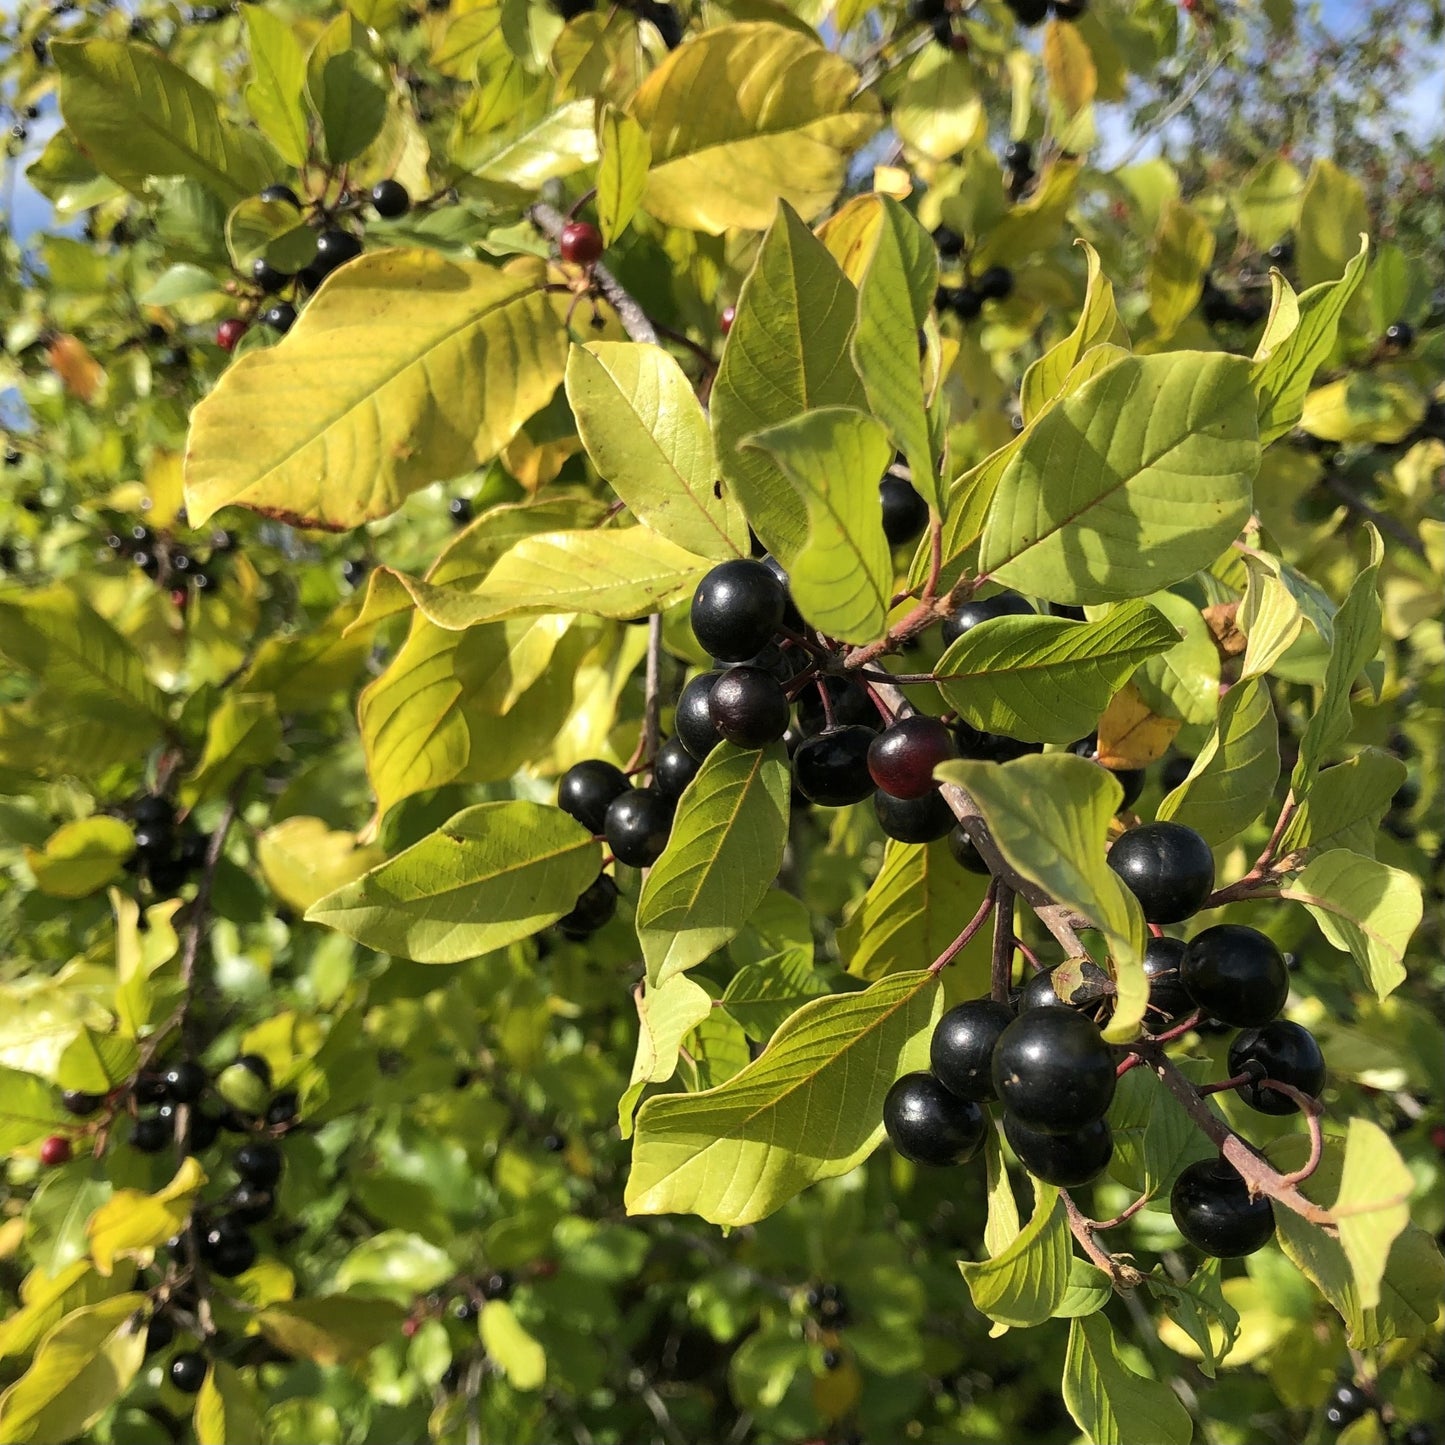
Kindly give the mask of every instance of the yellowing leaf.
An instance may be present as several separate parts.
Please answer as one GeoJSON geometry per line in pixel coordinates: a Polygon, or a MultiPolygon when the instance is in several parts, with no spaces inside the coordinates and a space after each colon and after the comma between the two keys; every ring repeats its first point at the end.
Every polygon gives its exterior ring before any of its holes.
{"type": "Polygon", "coordinates": [[[1076,24],[1055,19],[1049,21],[1045,31],[1043,46],[1043,62],[1051,94],[1069,118],[1074,116],[1092,102],[1097,90],[1097,74],[1092,53],[1076,24]]]}
{"type": "Polygon", "coordinates": [[[719,235],[731,227],[761,230],[771,224],[779,198],[808,218],[832,201],[844,181],[847,159],[879,126],[879,107],[871,93],[854,99],[858,76],[851,65],[807,34],[769,22],[749,22],[712,28],[673,51],[633,97],[632,113],[648,134],[653,159],[643,206],[661,222],[719,235]]]}
{"type": "Polygon", "coordinates": [[[1381,1283],[1393,1242],[1410,1222],[1409,1200],[1416,1184],[1412,1173],[1382,1128],[1370,1121],[1354,1117],[1349,1121],[1339,1192],[1331,1211],[1338,1225],[1340,1242],[1354,1274],[1361,1308],[1373,1309],[1381,1302],[1381,1283]]]}
{"type": "Polygon", "coordinates": [[[187,505],[192,524],[198,526],[223,506],[237,504],[302,525],[342,529],[388,514],[419,486],[463,472],[495,456],[528,417],[548,400],[563,372],[566,341],[555,299],[543,293],[544,268],[530,261],[509,269],[449,261],[430,251],[391,250],[368,254],[335,272],[280,345],[249,353],[226,370],[217,386],[194,411],[186,459],[187,505]]]}
{"type": "Polygon", "coordinates": [[[324,1365],[350,1364],[365,1358],[372,1350],[396,1336],[406,1312],[401,1307],[386,1299],[338,1294],[277,1303],[267,1306],[255,1317],[262,1334],[287,1353],[324,1365]]]}
{"type": "Polygon", "coordinates": [[[479,1319],[480,1336],[488,1357],[499,1366],[514,1389],[528,1391],[540,1389],[546,1378],[547,1359],[543,1347],[521,1324],[509,1303],[503,1300],[493,1299],[484,1304],[479,1319]]]}
{"type": "Polygon", "coordinates": [[[651,151],[647,136],[636,120],[610,106],[604,106],[599,126],[597,186],[597,207],[599,223],[605,243],[609,245],[624,231],[635,212],[645,190],[651,158],[651,151]]]}
{"type": "Polygon", "coordinates": [[[197,1445],[235,1445],[264,1439],[263,1402],[257,1391],[235,1367],[223,1361],[215,1361],[212,1365],[197,1398],[193,1420],[197,1445]]]}
{"type": "Polygon", "coordinates": [[[257,861],[270,888],[291,908],[303,914],[316,900],[350,882],[381,862],[384,856],[378,848],[358,846],[355,834],[330,830],[319,817],[294,816],[272,826],[257,841],[257,861]]]}
{"type": "Polygon", "coordinates": [[[1155,325],[1157,338],[1161,341],[1171,337],[1198,302],[1215,249],[1215,238],[1209,225],[1188,205],[1171,198],[1164,207],[1155,236],[1148,274],[1149,314],[1155,325]]]}
{"type": "Polygon", "coordinates": [[[152,1196],[135,1189],[119,1189],[92,1216],[85,1230],[97,1270],[104,1276],[111,1273],[119,1256],[148,1250],[174,1236],[188,1221],[195,1198],[206,1181],[206,1177],[195,1157],[187,1156],[170,1183],[152,1196]]]}
{"type": "Polygon", "coordinates": [[[942,161],[965,150],[985,123],[983,103],[973,66],[966,56],[929,44],[910,63],[907,75],[892,112],[893,125],[906,143],[934,161],[942,161]]]}
{"type": "Polygon", "coordinates": [[[55,897],[80,898],[119,878],[124,863],[134,850],[134,839],[129,827],[119,819],[98,815],[64,824],[51,835],[42,849],[25,846],[26,860],[41,891],[55,897]]]}

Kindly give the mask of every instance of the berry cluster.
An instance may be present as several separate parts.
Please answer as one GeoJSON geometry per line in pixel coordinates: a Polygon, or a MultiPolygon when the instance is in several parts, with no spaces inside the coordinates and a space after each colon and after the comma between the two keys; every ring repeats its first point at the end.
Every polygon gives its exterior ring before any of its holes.
{"type": "MultiPolygon", "coordinates": [[[[179,608],[185,608],[192,592],[204,592],[214,587],[224,556],[234,550],[235,539],[232,533],[220,531],[208,534],[201,548],[182,544],[172,531],[138,522],[128,522],[112,516],[104,540],[109,554],[126,559],[145,575],[170,592],[172,602],[179,608]]],[[[177,516],[177,525],[184,525],[185,518],[183,512],[177,516]]]]}
{"type": "Polygon", "coordinates": [[[127,808],[134,829],[135,850],[125,864],[128,871],[148,882],[158,896],[172,896],[204,862],[210,840],[189,821],[178,825],[175,803],[170,799],[159,795],[143,795],[127,808]]]}

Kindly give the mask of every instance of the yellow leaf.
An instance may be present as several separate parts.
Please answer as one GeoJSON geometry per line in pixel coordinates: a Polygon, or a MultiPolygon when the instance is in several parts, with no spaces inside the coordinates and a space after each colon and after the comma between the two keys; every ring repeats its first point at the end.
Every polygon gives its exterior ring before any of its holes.
{"type": "Polygon", "coordinates": [[[968,148],[982,129],[986,133],[986,120],[974,68],[967,57],[930,44],[913,60],[891,116],[901,139],[930,159],[939,162],[968,148]]]}
{"type": "Polygon", "coordinates": [[[237,504],[305,526],[345,529],[388,514],[418,487],[462,473],[494,457],[533,412],[548,400],[562,375],[568,345],[557,300],[543,291],[545,267],[529,257],[504,270],[478,263],[449,261],[428,250],[387,250],[360,257],[331,276],[282,344],[241,357],[193,413],[185,470],[187,506],[194,527],[226,505],[237,504]]]}
{"type": "Polygon", "coordinates": [[[749,22],[710,29],[674,50],[642,86],[632,101],[632,113],[650,137],[653,162],[644,199],[645,208],[662,222],[718,235],[733,226],[762,231],[772,223],[779,198],[786,200],[807,219],[831,203],[844,181],[848,157],[878,128],[881,112],[871,92],[854,98],[858,75],[851,65],[807,34],[769,22],[749,22]]]}
{"type": "Polygon", "coordinates": [[[1169,338],[1195,307],[1201,294],[1205,275],[1214,256],[1216,238],[1208,225],[1190,206],[1171,198],[1164,207],[1155,236],[1148,276],[1149,310],[1160,341],[1169,338]]]}
{"type": "Polygon", "coordinates": [[[193,1157],[186,1157],[170,1183],[153,1196],[136,1189],[120,1189],[91,1216],[86,1231],[96,1268],[102,1275],[110,1275],[118,1256],[150,1249],[175,1235],[185,1224],[190,1215],[194,1199],[206,1181],[205,1173],[193,1157]]]}
{"type": "Polygon", "coordinates": [[[1166,718],[1151,711],[1136,687],[1131,681],[1121,689],[1108,704],[1099,722],[1097,752],[1099,762],[1110,769],[1142,768],[1163,756],[1182,725],[1178,719],[1166,718]]]}
{"type": "Polygon", "coordinates": [[[1093,101],[1097,88],[1097,75],[1092,52],[1075,24],[1051,19],[1046,28],[1043,45],[1043,59],[1050,92],[1063,108],[1067,116],[1074,116],[1093,101]]]}
{"type": "Polygon", "coordinates": [[[193,1419],[197,1445],[240,1445],[244,1442],[255,1442],[263,1439],[263,1423],[260,1400],[255,1389],[234,1366],[218,1361],[213,1364],[197,1397],[193,1419]]]}
{"type": "Polygon", "coordinates": [[[41,892],[60,898],[79,898],[94,892],[120,876],[124,862],[134,850],[134,839],[129,827],[120,820],[102,814],[64,824],[51,835],[41,850],[26,845],[25,857],[41,892]]]}
{"type": "Polygon", "coordinates": [[[522,1326],[508,1302],[494,1299],[486,1302],[482,1309],[479,1320],[480,1336],[488,1357],[499,1365],[514,1389],[526,1391],[539,1389],[545,1381],[547,1360],[543,1346],[522,1326]]]}
{"type": "Polygon", "coordinates": [[[634,214],[644,192],[651,155],[647,137],[636,120],[608,105],[603,108],[598,131],[599,162],[597,174],[597,211],[604,242],[609,245],[624,230],[634,214]]]}
{"type": "Polygon", "coordinates": [[[302,914],[318,899],[381,863],[385,855],[377,848],[358,846],[354,833],[329,830],[322,819],[298,815],[284,820],[261,834],[257,849],[258,862],[269,886],[290,908],[302,914]]]}

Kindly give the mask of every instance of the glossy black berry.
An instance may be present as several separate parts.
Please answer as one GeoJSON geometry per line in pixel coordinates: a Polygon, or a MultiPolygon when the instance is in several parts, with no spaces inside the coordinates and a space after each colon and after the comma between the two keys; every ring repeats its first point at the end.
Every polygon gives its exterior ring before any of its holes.
{"type": "Polygon", "coordinates": [[[615,799],[608,808],[604,828],[607,843],[615,857],[623,863],[636,867],[649,867],[661,854],[666,845],[674,812],[671,803],[653,788],[632,789],[615,799]]]}
{"type": "Polygon", "coordinates": [[[1266,257],[1272,265],[1282,268],[1289,265],[1294,259],[1294,241],[1288,237],[1269,247],[1266,253],[1266,257]]]}
{"type": "Polygon", "coordinates": [[[242,1221],[233,1216],[224,1216],[201,1236],[201,1257],[213,1272],[225,1278],[233,1278],[248,1269],[255,1263],[258,1253],[256,1245],[242,1221]]]}
{"type": "Polygon", "coordinates": [[[1413,326],[1405,320],[1398,320],[1387,327],[1384,336],[1386,343],[1398,350],[1408,350],[1413,344],[1415,334],[1413,326]]]}
{"type": "Polygon", "coordinates": [[[1179,967],[1187,945],[1181,940],[1165,937],[1150,937],[1141,963],[1149,986],[1149,991],[1145,1025],[1151,1032],[1159,1032],[1175,1020],[1193,1012],[1196,1005],[1181,981],[1179,967]]]}
{"type": "Polygon", "coordinates": [[[1205,839],[1193,829],[1168,821],[1145,824],[1122,833],[1109,851],[1108,863],[1137,897],[1147,921],[1158,924],[1177,923],[1189,917],[1201,907],[1214,888],[1214,857],[1205,839]]]}
{"type": "Polygon", "coordinates": [[[1298,1111],[1298,1105],[1285,1094],[1262,1086],[1261,1081],[1267,1079],[1290,1086],[1308,1096],[1317,1098],[1324,1086],[1326,1071],[1325,1061],[1317,1041],[1308,1030],[1289,1020],[1277,1019],[1261,1027],[1244,1030],[1233,1040],[1228,1055],[1228,1072],[1231,1078],[1248,1072],[1252,1081],[1237,1087],[1236,1092],[1250,1106],[1260,1112],[1272,1115],[1287,1115],[1298,1111]]]}
{"type": "Polygon", "coordinates": [[[280,183],[267,186],[259,194],[259,198],[265,202],[284,202],[297,209],[301,208],[301,202],[295,191],[289,186],[280,183]]]}
{"type": "Polygon", "coordinates": [[[272,1071],[269,1063],[263,1056],[253,1053],[247,1053],[237,1057],[235,1064],[250,1073],[261,1082],[263,1086],[269,1090],[273,1081],[272,1071]]]}
{"type": "Polygon", "coordinates": [[[227,1207],[231,1216],[243,1224],[253,1225],[264,1221],[274,1213],[275,1203],[274,1193],[255,1184],[243,1183],[235,1188],[227,1198],[227,1207]]]}
{"type": "Polygon", "coordinates": [[[947,1166],[966,1162],[982,1143],[988,1120],[978,1103],[955,1096],[929,1073],[917,1072],[898,1078],[886,1094],[883,1110],[884,1125],[895,1149],[906,1158],[922,1165],[947,1166]]]}
{"type": "Polygon", "coordinates": [[[1266,1025],[1279,1014],[1288,996],[1288,970],[1281,952],[1267,936],[1245,925],[1221,924],[1204,930],[1188,942],[1180,966],[1180,980],[1195,1003],[1220,1022],[1244,1029],[1266,1025]]]}
{"type": "Polygon", "coordinates": [[[736,665],[756,668],[767,673],[780,683],[785,684],[791,681],[799,664],[806,666],[805,655],[794,651],[785,651],[774,641],[751,657],[738,664],[734,664],[722,659],[713,659],[713,670],[723,672],[736,665]]]}
{"type": "Polygon", "coordinates": [[[935,1028],[930,1045],[930,1062],[933,1074],[952,1094],[978,1103],[996,1098],[991,1072],[994,1050],[1001,1035],[1014,1020],[1013,1010],[1006,1004],[985,997],[956,1005],[944,1014],[935,1028]]]}
{"type": "MultiPolygon", "coordinates": [[[[220,1118],[199,1108],[192,1108],[189,1115],[187,1133],[187,1152],[193,1154],[204,1152],[214,1144],[220,1132],[220,1118]]],[[[160,1111],[162,1115],[175,1106],[165,1105],[160,1111]]]]}
{"type": "Polygon", "coordinates": [[[975,280],[974,286],[980,296],[987,300],[1004,300],[1011,294],[1014,288],[1014,279],[1012,271],[1005,267],[996,265],[988,268],[975,280]]]}
{"type": "Polygon", "coordinates": [[[721,671],[710,671],[693,678],[684,687],[679,698],[674,723],[675,734],[695,760],[702,761],[722,739],[711,718],[710,697],[713,686],[722,675],[721,671]]]}
{"type": "Polygon", "coordinates": [[[1094,1023],[1071,1008],[1038,1008],[1021,1014],[1000,1037],[994,1053],[992,1079],[998,1098],[1026,1126],[1047,1132],[1068,1134],[1105,1115],[1114,1093],[1116,1081],[1114,1056],[1094,1023]]]}
{"type": "Polygon", "coordinates": [[[664,797],[674,802],[678,800],[687,786],[697,774],[700,764],[687,750],[680,738],[673,737],[662,744],[654,760],[653,785],[664,797]]]}
{"type": "Polygon", "coordinates": [[[786,599],[785,603],[783,625],[794,631],[804,630],[805,623],[792,600],[787,572],[779,561],[769,554],[762,554],[758,560],[769,570],[784,589],[786,599]]]}
{"type": "Polygon", "coordinates": [[[960,721],[952,725],[960,757],[977,760],[1004,763],[1029,754],[1043,752],[1043,744],[1022,741],[997,734],[988,733],[976,729],[966,722],[960,721]]]}
{"type": "Polygon", "coordinates": [[[1359,1419],[1373,1407],[1370,1395],[1351,1379],[1341,1379],[1336,1384],[1326,1405],[1325,1414],[1325,1423],[1331,1430],[1341,1430],[1359,1419]]]}
{"type": "Polygon", "coordinates": [[[741,662],[762,650],[782,624],[788,594],[773,571],[763,563],[752,559],[734,559],[714,567],[699,583],[691,604],[691,624],[698,643],[719,660],[741,662]]]}
{"type": "Polygon", "coordinates": [[[233,1165],[237,1173],[247,1182],[266,1189],[273,1189],[281,1175],[283,1162],[280,1149],[272,1142],[258,1141],[245,1144],[238,1148],[233,1159],[233,1165]]]}
{"type": "Polygon", "coordinates": [[[202,1066],[193,1061],[184,1061],[166,1069],[162,1076],[167,1099],[175,1103],[192,1103],[199,1098],[208,1081],[208,1074],[202,1066]]]}
{"type": "Polygon", "coordinates": [[[730,668],[719,677],[709,695],[710,716],[714,727],[722,738],[742,748],[760,748],[780,738],[787,729],[791,715],[788,700],[777,680],[763,669],[741,665],[730,668]]]}
{"type": "Polygon", "coordinates": [[[62,1093],[61,1100],[63,1108],[69,1113],[78,1117],[88,1117],[98,1112],[104,1101],[104,1096],[77,1090],[67,1090],[62,1093]]]}
{"type": "Polygon", "coordinates": [[[891,547],[896,547],[916,539],[928,525],[929,515],[927,503],[910,483],[900,478],[885,477],[880,484],[880,495],[884,533],[891,547]]]}
{"type": "Polygon", "coordinates": [[[873,796],[875,812],[884,833],[889,837],[904,843],[927,843],[946,837],[956,823],[955,815],[938,791],[934,791],[919,799],[900,799],[877,790],[873,796]]]}
{"type": "Polygon", "coordinates": [[[923,714],[915,714],[897,720],[874,738],[868,751],[868,767],[874,781],[884,792],[897,799],[922,799],[935,792],[937,787],[933,775],[935,767],[957,757],[956,743],[948,727],[937,719],[923,714]]]}
{"type": "Polygon", "coordinates": [[[605,925],[615,914],[618,897],[617,885],[610,875],[602,872],[578,897],[571,910],[558,921],[558,928],[568,937],[578,939],[587,937],[605,925]]]}
{"type": "Polygon", "coordinates": [[[935,297],[935,306],[941,311],[949,311],[964,321],[973,320],[981,314],[983,299],[976,290],[968,286],[959,287],[939,287],[935,297]]]}
{"type": "MultiPolygon", "coordinates": [[[[860,725],[875,731],[881,726],[882,720],[878,709],[864,688],[850,679],[831,675],[823,681],[832,715],[832,727],[860,725]]],[[[798,724],[802,732],[809,735],[820,732],[828,725],[820,691],[816,686],[808,686],[799,696],[796,709],[798,724]]]]}
{"type": "Polygon", "coordinates": [[[164,1350],[173,1342],[175,1335],[174,1325],[168,1315],[156,1313],[152,1315],[148,1322],[144,1348],[145,1354],[150,1355],[164,1350]]]}
{"type": "Polygon", "coordinates": [[[1251,1197],[1246,1184],[1233,1166],[1221,1158],[1198,1161],[1186,1167],[1175,1180],[1170,1197],[1171,1211],[1176,1227],[1188,1242],[1205,1254],[1225,1259],[1252,1254],[1270,1241],[1276,1226],[1267,1196],[1251,1197]]]}
{"type": "Polygon", "coordinates": [[[186,1394],[197,1394],[204,1384],[208,1371],[207,1363],[203,1355],[194,1351],[184,1351],[174,1356],[169,1367],[169,1378],[172,1385],[179,1391],[186,1394]]]}
{"type": "Polygon", "coordinates": [[[1026,140],[1013,140],[1008,143],[1003,152],[1004,165],[1014,172],[1028,171],[1032,167],[1033,152],[1031,143],[1026,140]]]}
{"type": "Polygon", "coordinates": [[[160,1073],[147,1071],[137,1074],[132,1086],[135,1099],[139,1104],[156,1104],[164,1101],[167,1096],[166,1087],[160,1073]]]}
{"type": "Polygon", "coordinates": [[[174,1142],[174,1120],[169,1115],[163,1119],[159,1114],[138,1117],[132,1125],[130,1133],[130,1144],[142,1153],[157,1153],[174,1142]]]}
{"type": "Polygon", "coordinates": [[[1054,17],[1062,21],[1070,21],[1077,20],[1085,11],[1087,7],[1087,0],[1052,0],[1052,6],[1054,17]]]}
{"type": "Polygon", "coordinates": [[[941,630],[944,643],[949,645],[979,624],[999,617],[1018,615],[1035,615],[1035,609],[1019,594],[1010,590],[1004,590],[989,598],[968,600],[956,608],[944,619],[941,630]]]}
{"type": "Polygon", "coordinates": [[[289,1126],[295,1122],[299,1116],[299,1095],[295,1089],[286,1089],[277,1092],[269,1102],[264,1117],[267,1125],[273,1127],[289,1126]]]}
{"type": "Polygon", "coordinates": [[[372,206],[379,216],[385,219],[395,219],[405,214],[410,206],[410,196],[405,186],[393,179],[383,179],[371,189],[370,198],[372,206]]]}
{"type": "Polygon", "coordinates": [[[875,784],[868,767],[868,750],[876,735],[872,729],[854,724],[824,731],[801,742],[792,757],[793,779],[798,789],[809,801],[828,807],[839,807],[862,801],[874,792],[875,784]]]}
{"type": "Polygon", "coordinates": [[[292,279],[290,275],[273,266],[262,257],[252,262],[252,279],[264,294],[276,294],[292,279]]]}
{"type": "Polygon", "coordinates": [[[261,312],[258,319],[260,324],[280,334],[287,334],[297,319],[296,307],[292,303],[282,301],[272,304],[261,312]]]}
{"type": "Polygon", "coordinates": [[[1048,16],[1049,0],[1006,0],[1006,4],[1020,23],[1026,26],[1032,26],[1042,22],[1048,16]]]}
{"type": "Polygon", "coordinates": [[[350,232],[336,228],[321,231],[317,238],[315,259],[301,272],[302,278],[312,289],[338,268],[360,255],[362,250],[361,241],[350,232]]]}
{"type": "Polygon", "coordinates": [[[949,849],[956,862],[966,870],[980,876],[989,876],[991,872],[988,864],[960,823],[955,826],[948,836],[949,849]]]}
{"type": "Polygon", "coordinates": [[[1178,755],[1173,755],[1165,759],[1160,769],[1160,785],[1165,794],[1173,791],[1184,783],[1193,767],[1194,759],[1178,755]]]}
{"type": "Polygon", "coordinates": [[[1019,1014],[1039,1008],[1070,1007],[1069,1001],[1061,998],[1055,986],[1052,969],[1043,969],[1034,973],[1022,989],[1016,1006],[1019,1014]]]}
{"type": "Polygon", "coordinates": [[[574,765],[563,774],[558,786],[558,806],[595,835],[602,832],[608,807],[615,798],[627,791],[630,785],[622,770],[602,759],[587,759],[574,765]]]}
{"type": "Polygon", "coordinates": [[[1081,1128],[1064,1133],[1052,1133],[1031,1128],[1011,1113],[1005,1112],[1003,1123],[1005,1136],[1019,1161],[1030,1174],[1044,1182],[1063,1188],[1076,1188],[1092,1182],[1105,1170],[1113,1154],[1112,1131],[1103,1119],[1096,1119],[1081,1128]]]}
{"type": "Polygon", "coordinates": [[[953,259],[959,256],[964,248],[964,237],[946,224],[941,224],[931,234],[939,256],[945,259],[953,259]]]}

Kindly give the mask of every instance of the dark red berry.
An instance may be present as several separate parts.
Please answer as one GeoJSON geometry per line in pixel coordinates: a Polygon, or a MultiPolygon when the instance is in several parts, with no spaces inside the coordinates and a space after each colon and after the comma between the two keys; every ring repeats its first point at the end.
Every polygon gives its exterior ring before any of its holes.
{"type": "Polygon", "coordinates": [[[721,311],[719,319],[719,326],[724,337],[730,332],[736,316],[736,308],[730,304],[721,311]]]}
{"type": "Polygon", "coordinates": [[[889,796],[901,799],[921,799],[936,791],[933,773],[938,764],[957,758],[956,743],[948,728],[936,718],[916,713],[898,720],[875,737],[868,751],[868,768],[875,782],[889,796]]]}
{"type": "Polygon", "coordinates": [[[233,351],[249,328],[247,323],[239,318],[227,318],[218,325],[216,336],[216,344],[223,350],[229,353],[233,351]]]}
{"type": "Polygon", "coordinates": [[[39,1158],[41,1163],[47,1167],[56,1167],[70,1161],[73,1153],[71,1141],[68,1137],[60,1135],[52,1135],[44,1139],[39,1148],[39,1158]]]}
{"type": "Polygon", "coordinates": [[[583,266],[592,266],[601,258],[604,250],[604,242],[600,231],[591,223],[575,221],[566,224],[561,231],[558,244],[561,259],[567,263],[583,266]]]}

